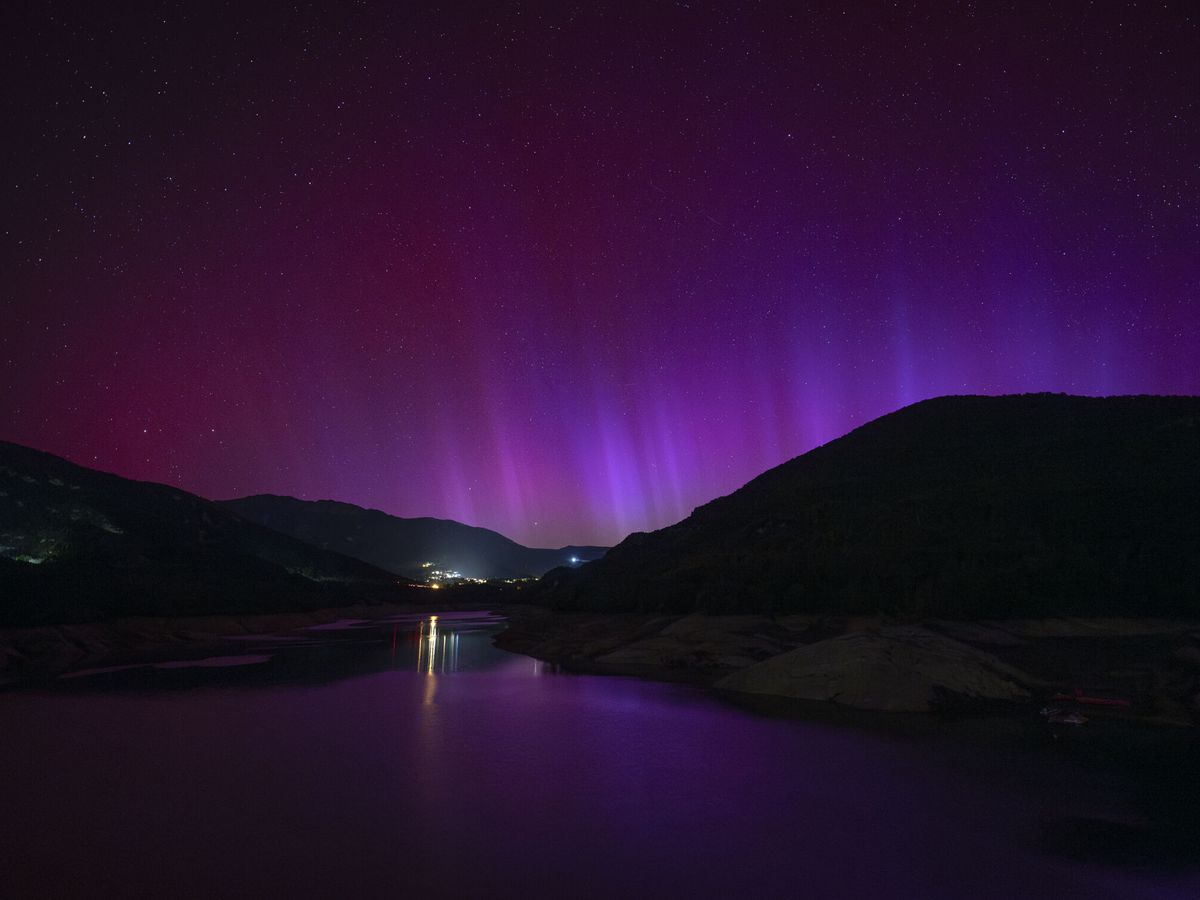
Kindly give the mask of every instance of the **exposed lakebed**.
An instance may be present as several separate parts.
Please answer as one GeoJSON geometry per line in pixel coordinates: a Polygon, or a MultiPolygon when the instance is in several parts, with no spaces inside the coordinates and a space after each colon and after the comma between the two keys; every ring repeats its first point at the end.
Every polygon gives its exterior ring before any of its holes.
{"type": "Polygon", "coordinates": [[[1126,785],[1054,751],[1013,740],[954,740],[763,716],[726,705],[696,687],[615,677],[559,674],[554,667],[491,645],[504,620],[481,613],[451,612],[336,621],[263,636],[239,635],[187,657],[96,667],[0,695],[0,771],[7,773],[0,836],[6,849],[6,890],[13,896],[95,896],[792,897],[1188,897],[1200,894],[1200,872],[1185,863],[1070,858],[1043,845],[1046,818],[1076,815],[1096,821],[1129,809],[1126,785]]]}

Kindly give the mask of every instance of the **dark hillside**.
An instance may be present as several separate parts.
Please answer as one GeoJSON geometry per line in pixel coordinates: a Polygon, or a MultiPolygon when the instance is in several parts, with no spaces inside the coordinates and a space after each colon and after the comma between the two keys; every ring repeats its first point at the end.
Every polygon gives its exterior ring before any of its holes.
{"type": "Polygon", "coordinates": [[[285,496],[257,495],[222,502],[224,506],[244,517],[320,547],[338,551],[384,569],[413,578],[423,578],[422,563],[431,561],[441,568],[460,571],[469,578],[505,578],[540,575],[571,560],[572,556],[585,561],[601,557],[607,548],[585,546],[556,549],[527,548],[494,531],[449,520],[430,518],[400,518],[381,511],[335,501],[307,501],[285,496]]]}
{"type": "Polygon", "coordinates": [[[351,558],[314,547],[244,519],[216,504],[170,486],[135,481],[78,466],[56,456],[0,441],[0,624],[21,624],[94,620],[130,614],[175,615],[202,613],[278,611],[352,602],[370,590],[392,592],[399,578],[351,558]]]}
{"type": "Polygon", "coordinates": [[[1200,613],[1200,397],[1088,397],[1024,395],[998,397],[948,397],[925,401],[886,416],[763,474],[732,494],[704,505],[682,522],[651,534],[633,534],[596,563],[547,575],[539,592],[544,601],[563,608],[689,611],[886,611],[919,616],[1200,613]]]}

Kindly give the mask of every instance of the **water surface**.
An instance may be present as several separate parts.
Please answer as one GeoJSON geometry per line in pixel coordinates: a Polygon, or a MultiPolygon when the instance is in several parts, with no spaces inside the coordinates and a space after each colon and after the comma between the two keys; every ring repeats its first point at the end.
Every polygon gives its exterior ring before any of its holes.
{"type": "Polygon", "coordinates": [[[762,717],[724,705],[693,688],[618,678],[556,674],[539,662],[493,649],[494,617],[453,613],[373,622],[350,621],[266,639],[247,638],[201,660],[101,670],[60,681],[57,689],[0,693],[3,887],[5,897],[690,897],[1150,898],[1200,896],[1200,875],[1187,869],[1135,868],[1055,857],[1037,844],[1041,790],[1029,780],[1044,762],[1008,748],[986,751],[835,726],[762,717]]]}

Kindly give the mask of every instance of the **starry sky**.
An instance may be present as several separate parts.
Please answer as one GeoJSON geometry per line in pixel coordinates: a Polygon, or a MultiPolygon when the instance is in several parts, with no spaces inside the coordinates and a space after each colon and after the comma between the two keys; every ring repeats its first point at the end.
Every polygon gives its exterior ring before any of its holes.
{"type": "Polygon", "coordinates": [[[613,543],[631,531],[663,527],[768,468],[901,405],[945,393],[1200,393],[1200,230],[1197,200],[1200,31],[1194,3],[617,3],[420,4],[48,3],[6,9],[0,311],[0,436],[130,477],[168,482],[215,499],[260,492],[345,500],[402,515],[435,515],[493,528],[525,544],[613,543]]]}

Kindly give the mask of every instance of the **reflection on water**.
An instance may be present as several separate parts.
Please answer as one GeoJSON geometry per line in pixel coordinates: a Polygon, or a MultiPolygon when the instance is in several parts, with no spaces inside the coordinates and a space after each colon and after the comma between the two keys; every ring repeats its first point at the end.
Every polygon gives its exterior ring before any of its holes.
{"type": "Polygon", "coordinates": [[[438,630],[439,615],[431,615],[428,620],[420,622],[418,628],[418,653],[416,670],[432,676],[436,672],[444,673],[457,671],[459,657],[460,635],[458,631],[438,630]]]}
{"type": "Polygon", "coordinates": [[[504,627],[504,618],[490,613],[453,611],[434,614],[402,614],[374,620],[346,619],[304,628],[287,634],[230,636],[207,644],[188,645],[193,656],[186,659],[155,659],[119,665],[84,668],[59,675],[58,688],[75,692],[127,689],[139,691],[214,686],[227,687],[323,683],[388,670],[415,671],[427,677],[467,670],[481,671],[512,662],[516,657],[491,645],[493,636],[504,627]]]}
{"type": "Polygon", "coordinates": [[[587,676],[540,677],[544,666],[490,645],[503,620],[481,613],[442,612],[367,622],[347,620],[280,640],[258,639],[204,651],[209,665],[127,669],[62,680],[55,691],[0,692],[0,772],[6,773],[0,819],[3,897],[194,897],[255,896],[487,898],[734,897],[909,897],[939,900],[1055,897],[1095,900],[1200,896],[1200,879],[1193,870],[1142,872],[1048,856],[1035,845],[1039,810],[1067,781],[1053,758],[1005,749],[948,747],[748,714],[683,686],[587,676]],[[226,666],[233,646],[256,658],[253,664],[226,666]]]}

